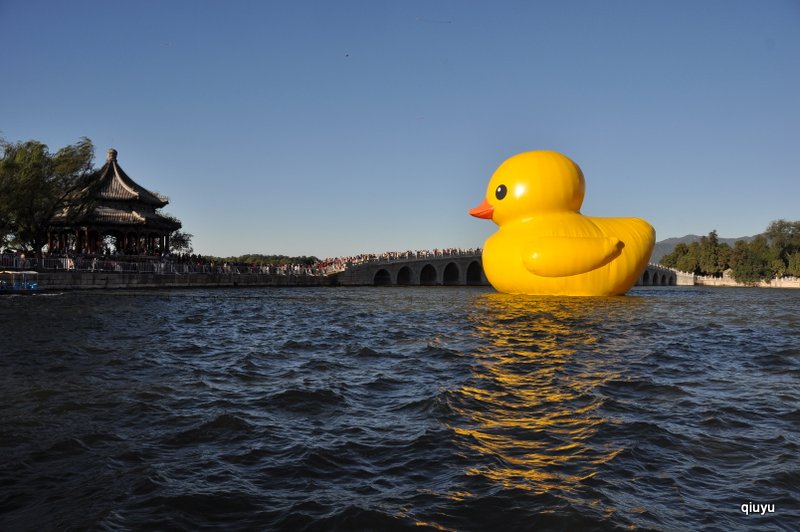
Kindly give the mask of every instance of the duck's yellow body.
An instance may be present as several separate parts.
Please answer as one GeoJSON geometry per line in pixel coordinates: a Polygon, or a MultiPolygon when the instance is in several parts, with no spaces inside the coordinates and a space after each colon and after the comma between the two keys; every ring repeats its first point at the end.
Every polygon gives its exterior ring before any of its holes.
{"type": "Polygon", "coordinates": [[[584,196],[585,184],[581,169],[567,157],[553,151],[535,151],[519,154],[505,161],[495,172],[490,181],[484,203],[469,212],[474,216],[491,219],[499,225],[499,230],[485,241],[482,260],[484,272],[489,281],[499,292],[546,295],[622,295],[633,286],[646,267],[654,246],[655,233],[651,225],[639,218],[595,218],[581,215],[579,211],[584,196]]]}

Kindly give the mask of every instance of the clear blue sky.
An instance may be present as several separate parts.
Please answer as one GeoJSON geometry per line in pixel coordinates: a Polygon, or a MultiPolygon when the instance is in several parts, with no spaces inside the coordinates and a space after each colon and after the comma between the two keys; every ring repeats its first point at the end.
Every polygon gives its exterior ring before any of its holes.
{"type": "Polygon", "coordinates": [[[0,86],[0,133],[8,141],[40,139],[54,151],[85,136],[94,141],[98,167],[110,146],[118,149],[120,166],[142,185],[171,197],[165,210],[181,219],[198,253],[228,256],[250,252],[336,256],[390,250],[479,246],[496,229],[493,223],[468,217],[466,210],[480,203],[493,170],[508,156],[531,149],[552,149],[570,156],[583,168],[588,187],[582,213],[597,216],[639,216],[654,224],[659,239],[716,230],[724,237],[758,234],[774,219],[800,220],[800,4],[797,0],[643,1],[248,1],[72,1],[0,0],[0,49],[4,50],[0,86]]]}

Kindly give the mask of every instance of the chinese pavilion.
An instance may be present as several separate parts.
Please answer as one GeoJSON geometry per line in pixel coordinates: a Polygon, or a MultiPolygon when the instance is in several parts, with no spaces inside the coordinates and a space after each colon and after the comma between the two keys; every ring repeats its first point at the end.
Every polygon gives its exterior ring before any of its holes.
{"type": "Polygon", "coordinates": [[[109,149],[106,163],[99,171],[92,188],[92,207],[87,214],[74,221],[67,222],[65,213],[55,216],[52,222],[49,240],[49,249],[51,253],[73,252],[87,254],[100,254],[108,251],[113,246],[114,253],[126,255],[153,255],[166,254],[169,249],[169,234],[182,227],[178,220],[165,216],[157,211],[169,203],[168,198],[144,188],[131,179],[117,163],[117,150],[109,149]]]}

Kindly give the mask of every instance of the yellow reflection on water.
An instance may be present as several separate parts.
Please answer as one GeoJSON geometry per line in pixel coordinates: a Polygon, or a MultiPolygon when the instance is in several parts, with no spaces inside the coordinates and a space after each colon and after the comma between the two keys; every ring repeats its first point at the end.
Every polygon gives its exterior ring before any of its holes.
{"type": "Polygon", "coordinates": [[[606,350],[603,325],[609,320],[620,319],[634,311],[639,303],[636,298],[585,298],[525,297],[491,293],[476,297],[471,318],[481,346],[475,354],[479,361],[470,383],[456,391],[453,405],[462,421],[451,427],[465,446],[481,455],[480,464],[469,471],[470,475],[479,475],[508,488],[517,488],[543,493],[553,490],[571,491],[583,481],[595,475],[600,465],[614,458],[622,450],[605,445],[597,434],[604,424],[611,423],[599,411],[604,398],[598,389],[603,383],[619,376],[608,369],[612,352],[606,350]]]}

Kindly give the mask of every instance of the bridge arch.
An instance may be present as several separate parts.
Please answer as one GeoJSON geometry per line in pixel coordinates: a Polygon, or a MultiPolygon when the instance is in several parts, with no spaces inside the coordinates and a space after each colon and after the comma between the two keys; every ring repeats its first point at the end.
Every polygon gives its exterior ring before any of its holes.
{"type": "Polygon", "coordinates": [[[376,286],[387,286],[392,284],[391,275],[388,270],[382,268],[377,271],[375,275],[373,284],[376,286]]]}
{"type": "Polygon", "coordinates": [[[443,285],[458,285],[460,280],[460,272],[458,267],[455,262],[449,262],[445,267],[443,273],[443,285]]]}
{"type": "MultiPolygon", "coordinates": [[[[488,285],[481,263],[481,257],[479,253],[443,255],[431,254],[425,257],[402,259],[393,258],[348,266],[345,271],[337,275],[338,284],[354,286],[379,285],[427,286],[450,285],[488,285]]],[[[678,275],[675,271],[656,264],[649,264],[638,279],[636,285],[641,286],[678,286],[678,275]]],[[[681,284],[686,284],[682,277],[681,284]]]]}
{"type": "Polygon", "coordinates": [[[400,268],[397,274],[397,285],[408,286],[412,284],[412,272],[410,266],[404,266],[400,268]]]}
{"type": "Polygon", "coordinates": [[[432,264],[429,263],[424,265],[420,273],[420,285],[429,286],[436,285],[438,276],[436,269],[432,264]]]}
{"type": "Polygon", "coordinates": [[[468,264],[466,275],[466,285],[479,285],[483,284],[482,273],[482,269],[481,264],[477,261],[473,261],[468,264]]]}
{"type": "Polygon", "coordinates": [[[677,286],[677,274],[672,270],[659,265],[649,264],[640,277],[637,283],[638,286],[677,286]]]}

